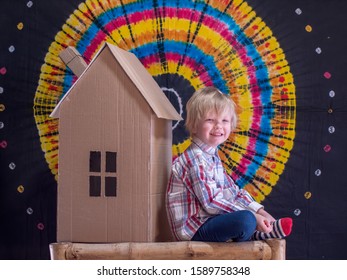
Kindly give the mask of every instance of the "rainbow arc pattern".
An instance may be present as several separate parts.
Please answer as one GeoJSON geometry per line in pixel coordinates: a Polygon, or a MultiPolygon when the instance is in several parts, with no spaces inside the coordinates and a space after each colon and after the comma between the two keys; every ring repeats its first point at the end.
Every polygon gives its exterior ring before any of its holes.
{"type": "MultiPolygon", "coordinates": [[[[295,136],[295,114],[296,103],[294,79],[284,53],[270,29],[245,1],[239,0],[192,1],[186,0],[139,1],[123,0],[87,0],[79,5],[66,21],[50,46],[41,69],[41,73],[34,99],[34,113],[42,147],[48,165],[53,174],[57,177],[59,139],[58,120],[49,118],[50,114],[59,100],[68,90],[77,78],[60,60],[59,53],[68,46],[74,46],[82,55],[87,62],[91,61],[104,42],[108,42],[135,54],[168,96],[178,111],[185,118],[184,105],[195,90],[201,87],[213,85],[232,98],[237,105],[239,120],[236,130],[225,144],[220,147],[220,155],[227,170],[241,188],[246,188],[258,202],[263,201],[277,183],[289,158],[295,136]]],[[[174,140],[172,148],[173,157],[180,155],[190,143],[188,136],[184,129],[184,123],[179,123],[173,130],[174,140]]]]}

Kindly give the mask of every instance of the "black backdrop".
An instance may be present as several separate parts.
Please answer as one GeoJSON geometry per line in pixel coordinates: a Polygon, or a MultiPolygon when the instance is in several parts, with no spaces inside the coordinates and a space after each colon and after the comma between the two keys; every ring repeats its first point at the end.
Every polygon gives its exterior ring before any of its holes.
{"type": "MultiPolygon", "coordinates": [[[[344,174],[347,135],[346,114],[347,97],[344,85],[345,70],[347,62],[347,31],[344,13],[347,8],[347,2],[340,0],[325,1],[321,0],[249,0],[248,3],[272,30],[285,53],[293,74],[296,88],[296,133],[293,150],[283,173],[275,188],[262,204],[275,216],[291,216],[294,220],[293,234],[287,238],[287,259],[347,259],[347,246],[343,239],[347,234],[347,206],[345,199],[347,192],[347,183],[344,174]],[[307,25],[313,26],[311,33],[304,30],[307,25]],[[295,10],[301,8],[302,14],[298,15],[295,10]],[[332,76],[328,78],[323,75],[328,72],[332,76]],[[319,46],[321,53],[316,52],[319,46]]],[[[21,0],[1,0],[0,33],[0,193],[0,247],[0,259],[49,259],[48,244],[56,240],[56,200],[57,184],[44,158],[33,114],[33,102],[42,64],[46,53],[55,36],[70,15],[82,1],[40,0],[33,1],[21,0]]]]}

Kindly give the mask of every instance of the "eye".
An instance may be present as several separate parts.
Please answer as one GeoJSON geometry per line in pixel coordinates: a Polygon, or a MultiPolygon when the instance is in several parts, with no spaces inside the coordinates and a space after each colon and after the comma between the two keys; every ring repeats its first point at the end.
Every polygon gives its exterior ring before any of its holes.
{"type": "Polygon", "coordinates": [[[231,121],[228,119],[223,119],[223,123],[229,123],[231,121]]]}
{"type": "Polygon", "coordinates": [[[213,122],[213,119],[212,118],[208,118],[204,121],[209,122],[213,122]]]}

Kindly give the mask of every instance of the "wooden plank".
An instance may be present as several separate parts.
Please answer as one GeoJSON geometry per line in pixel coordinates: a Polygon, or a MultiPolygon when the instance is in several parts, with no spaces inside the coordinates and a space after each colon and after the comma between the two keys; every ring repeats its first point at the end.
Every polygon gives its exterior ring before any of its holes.
{"type": "Polygon", "coordinates": [[[100,244],[63,242],[50,244],[51,259],[56,260],[148,260],[152,259],[159,260],[258,260],[285,259],[285,240],[280,240],[274,239],[266,241],[258,241],[222,243],[198,242],[193,241],[179,242],[166,242],[144,243],[131,242],[129,243],[104,243],[100,244]]]}
{"type": "Polygon", "coordinates": [[[265,241],[271,248],[272,255],[271,259],[274,260],[284,260],[286,257],[286,243],[284,239],[269,239],[265,241]]]}

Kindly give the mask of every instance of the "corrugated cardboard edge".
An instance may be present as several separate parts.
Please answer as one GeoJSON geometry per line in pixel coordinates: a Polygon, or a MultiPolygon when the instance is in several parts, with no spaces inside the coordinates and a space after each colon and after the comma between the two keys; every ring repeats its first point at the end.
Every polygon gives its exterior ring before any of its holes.
{"type": "Polygon", "coordinates": [[[66,93],[58,103],[50,115],[51,118],[59,118],[60,114],[60,107],[63,102],[67,99],[72,90],[79,81],[83,78],[84,74],[89,68],[97,58],[101,52],[102,52],[106,45],[105,43],[99,50],[83,72],[78,78],[75,82],[66,93]]]}
{"type": "Polygon", "coordinates": [[[159,118],[174,120],[182,120],[181,116],[177,112],[160,88],[153,78],[142,64],[134,54],[123,50],[111,44],[107,43],[110,49],[127,74],[142,94],[157,116],[159,118]],[[139,74],[139,69],[142,69],[140,76],[139,74]]]}
{"type": "Polygon", "coordinates": [[[170,120],[182,120],[182,117],[177,112],[153,78],[137,58],[135,55],[116,46],[106,42],[100,49],[88,66],[83,72],[56,106],[50,115],[53,118],[59,118],[61,104],[67,99],[72,89],[83,77],[85,73],[105,48],[108,47],[113,55],[121,65],[129,77],[134,83],[148,103],[158,118],[162,118],[170,120]],[[141,71],[142,75],[138,75],[139,68],[145,71],[141,71]]]}

